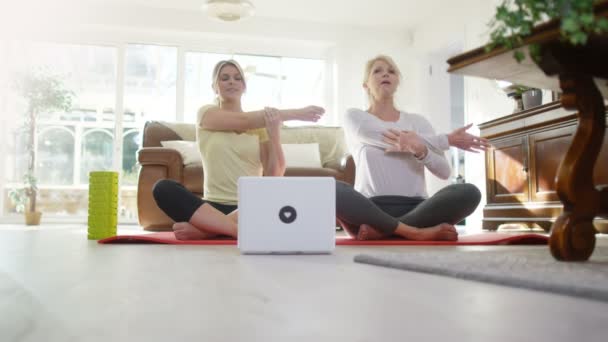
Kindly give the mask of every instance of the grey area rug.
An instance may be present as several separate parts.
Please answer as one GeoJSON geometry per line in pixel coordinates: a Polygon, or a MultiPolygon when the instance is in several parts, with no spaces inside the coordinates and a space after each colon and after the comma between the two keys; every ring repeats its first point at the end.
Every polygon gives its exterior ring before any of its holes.
{"type": "Polygon", "coordinates": [[[361,254],[354,257],[355,262],[412,271],[453,277],[554,293],[579,297],[608,302],[608,246],[597,246],[591,258],[586,262],[560,262],[553,259],[547,246],[523,246],[502,251],[498,250],[482,251],[444,250],[418,252],[413,250],[395,253],[361,254]]]}

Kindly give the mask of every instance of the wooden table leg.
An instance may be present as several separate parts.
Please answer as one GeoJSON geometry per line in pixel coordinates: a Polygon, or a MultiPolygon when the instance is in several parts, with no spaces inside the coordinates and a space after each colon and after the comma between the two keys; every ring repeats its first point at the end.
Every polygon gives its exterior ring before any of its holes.
{"type": "Polygon", "coordinates": [[[574,74],[561,74],[560,79],[560,85],[563,91],[561,102],[564,108],[578,110],[578,127],[571,144],[558,170],[556,187],[558,195],[564,207],[564,211],[553,224],[550,239],[550,247],[552,255],[558,260],[569,261],[584,261],[590,257],[595,247],[595,231],[593,225],[593,219],[601,210],[601,191],[596,190],[593,180],[593,169],[601,148],[605,127],[605,109],[602,96],[591,77],[574,74]]]}

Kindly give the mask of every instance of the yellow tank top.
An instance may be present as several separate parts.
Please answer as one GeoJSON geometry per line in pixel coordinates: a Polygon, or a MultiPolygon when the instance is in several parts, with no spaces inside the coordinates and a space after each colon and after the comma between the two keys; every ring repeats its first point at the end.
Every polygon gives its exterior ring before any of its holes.
{"type": "Polygon", "coordinates": [[[210,201],[225,204],[236,205],[238,200],[237,185],[240,176],[263,176],[263,167],[260,157],[260,143],[267,141],[268,137],[265,128],[250,130],[244,133],[237,133],[233,131],[213,131],[200,128],[200,123],[205,113],[216,105],[208,105],[200,108],[197,120],[197,132],[196,136],[202,159],[204,175],[203,188],[203,199],[210,201]]]}

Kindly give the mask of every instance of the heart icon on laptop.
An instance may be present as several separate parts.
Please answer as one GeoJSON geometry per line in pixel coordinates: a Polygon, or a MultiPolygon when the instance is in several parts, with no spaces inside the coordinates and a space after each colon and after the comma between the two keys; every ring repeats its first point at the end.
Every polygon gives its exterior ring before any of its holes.
{"type": "Polygon", "coordinates": [[[297,217],[297,213],[295,209],[293,207],[289,206],[285,206],[280,209],[279,213],[279,217],[282,222],[287,224],[291,223],[295,221],[297,217]]]}

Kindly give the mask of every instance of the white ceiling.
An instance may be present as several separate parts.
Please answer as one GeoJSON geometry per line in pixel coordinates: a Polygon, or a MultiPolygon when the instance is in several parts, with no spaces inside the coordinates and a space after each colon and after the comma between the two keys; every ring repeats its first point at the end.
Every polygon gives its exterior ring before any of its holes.
{"type": "MultiPolygon", "coordinates": [[[[309,22],[328,23],[389,29],[407,29],[412,28],[428,20],[436,9],[445,10],[448,2],[443,0],[298,0],[250,0],[256,8],[256,17],[288,19],[309,22]]],[[[198,11],[205,0],[88,0],[106,4],[110,2],[117,5],[132,5],[156,8],[192,11],[198,11]]]]}

